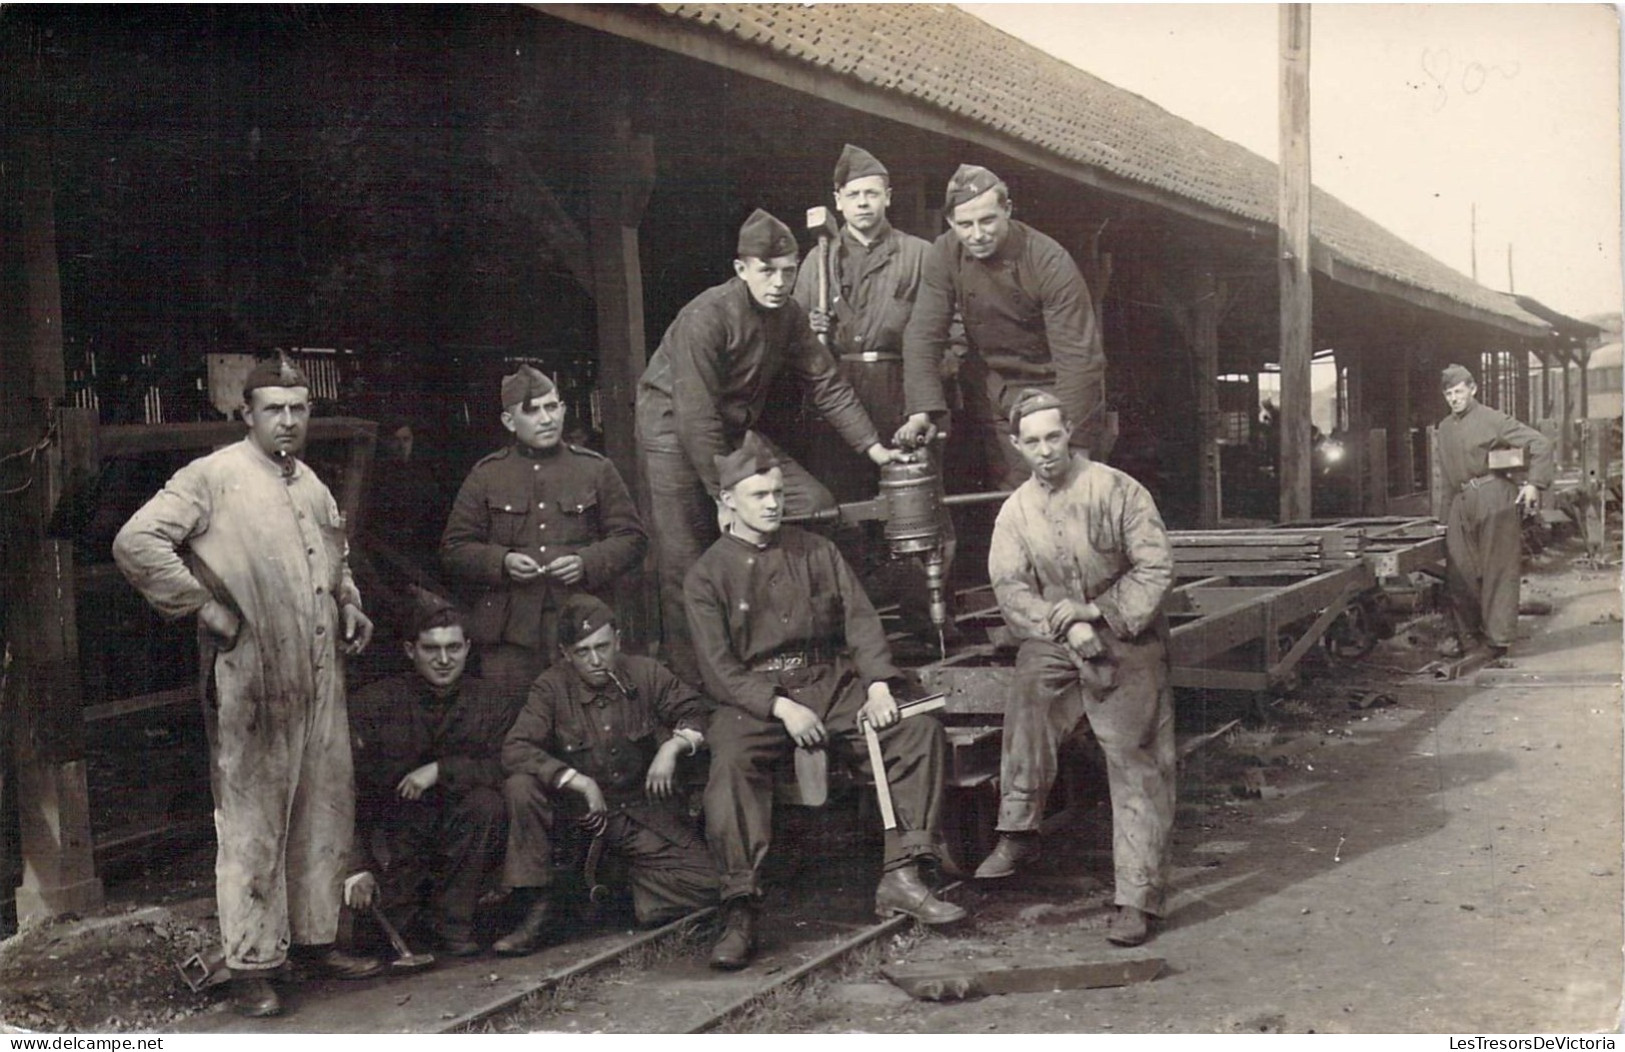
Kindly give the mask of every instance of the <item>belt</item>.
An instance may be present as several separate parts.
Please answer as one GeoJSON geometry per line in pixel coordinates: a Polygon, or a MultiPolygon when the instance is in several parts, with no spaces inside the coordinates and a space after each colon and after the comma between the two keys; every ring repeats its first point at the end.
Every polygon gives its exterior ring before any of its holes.
{"type": "Polygon", "coordinates": [[[804,651],[782,651],[756,661],[750,666],[752,671],[761,672],[796,670],[818,665],[831,663],[834,659],[833,653],[820,650],[808,650],[804,651]]]}
{"type": "Polygon", "coordinates": [[[1466,493],[1469,490],[1492,481],[1500,480],[1501,476],[1493,474],[1486,474],[1467,479],[1459,486],[1460,492],[1466,493]]]}
{"type": "Polygon", "coordinates": [[[900,352],[863,351],[839,354],[839,360],[845,362],[861,362],[866,363],[889,362],[902,362],[902,356],[900,352]]]}

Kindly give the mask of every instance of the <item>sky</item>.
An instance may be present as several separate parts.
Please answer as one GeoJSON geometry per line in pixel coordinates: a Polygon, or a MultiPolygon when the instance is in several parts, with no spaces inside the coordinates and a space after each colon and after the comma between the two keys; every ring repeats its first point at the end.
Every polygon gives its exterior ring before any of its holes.
{"type": "MultiPolygon", "coordinates": [[[[1508,254],[1512,257],[1511,289],[1575,317],[1621,310],[1620,222],[1619,25],[1614,7],[1590,4],[1313,4],[1311,15],[1311,165],[1315,184],[1463,274],[1472,275],[1475,204],[1478,280],[1491,288],[1509,291],[1508,254]]],[[[977,17],[1268,158],[1277,159],[1278,14],[1275,5],[961,4],[977,17]]]]}

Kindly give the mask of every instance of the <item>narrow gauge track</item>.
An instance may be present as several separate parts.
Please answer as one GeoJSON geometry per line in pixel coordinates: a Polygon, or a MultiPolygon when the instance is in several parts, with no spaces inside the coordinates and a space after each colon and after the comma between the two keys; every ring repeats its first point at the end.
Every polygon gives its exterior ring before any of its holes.
{"type": "MultiPolygon", "coordinates": [[[[866,926],[829,920],[799,922],[799,926],[813,925],[827,932],[816,937],[771,940],[748,969],[733,974],[711,971],[694,954],[641,969],[634,979],[619,980],[620,996],[640,1003],[639,1019],[629,1028],[658,1032],[702,1033],[717,1030],[751,1006],[774,993],[837,963],[846,955],[881,938],[905,930],[915,922],[906,916],[896,916],[866,926]],[[651,1012],[665,1022],[658,1025],[648,1022],[651,1012]]],[[[562,987],[565,983],[616,964],[637,951],[677,937],[716,914],[716,908],[708,908],[650,932],[639,933],[541,977],[523,987],[443,1022],[435,1032],[458,1032],[485,1023],[495,1024],[533,995],[562,987]]],[[[615,1010],[616,991],[609,990],[591,1002],[604,1008],[591,1018],[579,1020],[592,1030],[597,1019],[613,1026],[620,1017],[615,1010]]],[[[548,1019],[548,1030],[559,1029],[555,1024],[582,1013],[566,1011],[548,1019]]],[[[940,890],[945,894],[960,886],[957,881],[940,890]]]]}

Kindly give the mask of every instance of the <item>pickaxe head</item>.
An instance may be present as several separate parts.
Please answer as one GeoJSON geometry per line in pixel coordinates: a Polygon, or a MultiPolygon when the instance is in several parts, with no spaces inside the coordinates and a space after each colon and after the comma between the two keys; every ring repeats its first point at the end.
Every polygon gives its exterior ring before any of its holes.
{"type": "Polygon", "coordinates": [[[808,208],[806,215],[807,229],[815,234],[832,238],[838,235],[838,226],[834,216],[829,208],[824,206],[808,208]]]}

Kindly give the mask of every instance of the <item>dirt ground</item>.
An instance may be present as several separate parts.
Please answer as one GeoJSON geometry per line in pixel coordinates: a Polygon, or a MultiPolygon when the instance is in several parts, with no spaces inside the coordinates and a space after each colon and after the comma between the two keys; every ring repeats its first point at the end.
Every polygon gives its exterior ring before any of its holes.
{"type": "MultiPolygon", "coordinates": [[[[1182,766],[1170,917],[1152,942],[1136,950],[1113,949],[1102,938],[1110,877],[1109,809],[1102,803],[1047,840],[1045,861],[1006,885],[969,887],[954,896],[973,910],[973,920],[951,933],[916,933],[869,956],[764,1023],[767,1028],[844,1032],[1502,1032],[1618,1030],[1622,987],[1621,609],[1618,573],[1575,565],[1578,546],[1564,545],[1535,558],[1523,597],[1552,604],[1551,614],[1521,618],[1521,638],[1510,659],[1466,682],[1445,683],[1414,673],[1432,658],[1442,621],[1420,618],[1353,668],[1311,668],[1295,691],[1257,707],[1219,696],[1181,695],[1181,740],[1241,717],[1239,727],[1191,753],[1182,766]],[[1105,961],[1143,957],[1167,962],[1158,980],[1122,988],[1004,995],[951,1003],[915,1002],[882,979],[879,966],[896,960],[1105,961]]],[[[112,904],[96,918],[67,918],[0,943],[0,1023],[46,1031],[166,1031],[189,1015],[219,1010],[216,992],[193,994],[177,981],[174,965],[213,936],[208,851],[194,849],[109,887],[112,904]]]]}

